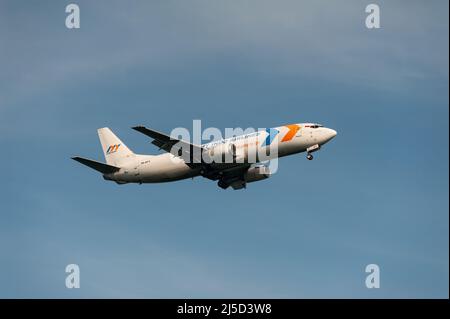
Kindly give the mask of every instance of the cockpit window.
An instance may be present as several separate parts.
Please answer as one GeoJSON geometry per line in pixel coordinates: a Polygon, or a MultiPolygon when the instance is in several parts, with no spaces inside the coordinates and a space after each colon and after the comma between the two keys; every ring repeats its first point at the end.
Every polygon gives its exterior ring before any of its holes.
{"type": "Polygon", "coordinates": [[[319,128],[324,126],[320,124],[312,124],[310,125],[305,125],[305,127],[314,128],[319,128]]]}

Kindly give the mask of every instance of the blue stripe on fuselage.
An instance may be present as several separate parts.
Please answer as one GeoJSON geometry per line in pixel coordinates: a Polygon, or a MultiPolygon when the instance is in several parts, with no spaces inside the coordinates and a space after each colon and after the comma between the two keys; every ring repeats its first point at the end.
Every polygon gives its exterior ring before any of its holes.
{"type": "Polygon", "coordinates": [[[279,132],[277,129],[271,128],[266,129],[266,131],[268,134],[263,145],[261,146],[268,146],[272,143],[276,136],[279,132]]]}

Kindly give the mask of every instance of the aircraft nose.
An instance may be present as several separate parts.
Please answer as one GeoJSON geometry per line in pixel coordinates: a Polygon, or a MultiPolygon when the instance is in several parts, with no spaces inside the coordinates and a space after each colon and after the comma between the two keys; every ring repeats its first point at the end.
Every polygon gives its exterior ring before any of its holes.
{"type": "Polygon", "coordinates": [[[326,142],[327,142],[334,138],[337,134],[337,132],[335,130],[327,128],[325,134],[325,138],[326,142]]]}
{"type": "Polygon", "coordinates": [[[335,137],[337,135],[337,131],[336,131],[332,129],[328,129],[329,131],[330,139],[335,137]]]}

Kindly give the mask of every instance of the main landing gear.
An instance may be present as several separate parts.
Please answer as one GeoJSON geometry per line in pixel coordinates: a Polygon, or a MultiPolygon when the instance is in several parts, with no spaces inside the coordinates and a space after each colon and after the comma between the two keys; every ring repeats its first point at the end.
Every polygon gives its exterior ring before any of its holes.
{"type": "Polygon", "coordinates": [[[313,158],[313,155],[308,153],[306,157],[308,160],[313,160],[314,156],[313,158]]]}
{"type": "Polygon", "coordinates": [[[228,188],[229,184],[224,181],[225,180],[220,179],[218,182],[218,186],[223,189],[224,189],[228,188]]]}

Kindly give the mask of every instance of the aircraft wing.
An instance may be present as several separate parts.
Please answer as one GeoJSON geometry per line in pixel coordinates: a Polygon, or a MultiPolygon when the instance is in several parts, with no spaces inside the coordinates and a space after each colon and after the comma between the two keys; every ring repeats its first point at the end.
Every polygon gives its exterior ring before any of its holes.
{"type": "MultiPolygon", "coordinates": [[[[226,163],[214,165],[202,161],[202,152],[206,151],[201,146],[189,143],[183,140],[175,139],[168,135],[142,126],[135,126],[133,129],[146,135],[153,139],[151,143],[166,151],[171,153],[176,156],[185,157],[189,158],[190,162],[185,163],[193,168],[201,168],[201,176],[213,180],[223,179],[227,184],[232,185],[238,181],[242,181],[243,176],[250,166],[250,164],[244,163],[226,163]],[[175,144],[177,147],[174,148],[175,144]]],[[[243,187],[245,187],[245,182],[243,182],[243,187]]]]}
{"type": "Polygon", "coordinates": [[[179,139],[175,139],[170,136],[152,129],[147,128],[143,126],[137,126],[132,128],[133,129],[146,135],[153,139],[151,143],[164,150],[174,155],[182,157],[184,155],[189,156],[190,162],[194,164],[200,164],[203,162],[201,157],[204,150],[201,146],[190,143],[179,139]],[[177,146],[174,148],[175,144],[177,146]]]}

